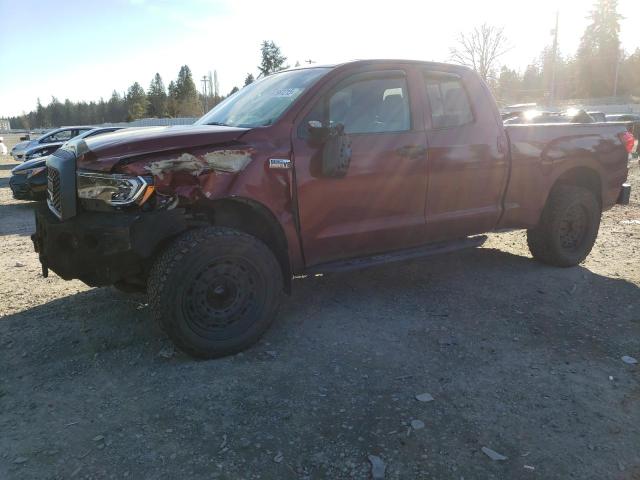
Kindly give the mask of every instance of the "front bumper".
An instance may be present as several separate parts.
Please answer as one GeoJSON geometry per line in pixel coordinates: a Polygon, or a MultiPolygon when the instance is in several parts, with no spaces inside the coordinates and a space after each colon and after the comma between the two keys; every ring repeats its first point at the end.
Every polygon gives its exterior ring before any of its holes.
{"type": "Polygon", "coordinates": [[[25,153],[23,152],[19,152],[13,153],[15,152],[11,152],[10,156],[11,155],[15,161],[21,162],[24,161],[25,153]]]}
{"type": "Polygon", "coordinates": [[[46,199],[47,178],[45,172],[41,172],[36,175],[29,178],[27,175],[12,175],[9,181],[9,185],[15,199],[24,200],[42,200],[46,199]]]}
{"type": "Polygon", "coordinates": [[[188,222],[184,211],[177,209],[169,211],[128,213],[124,212],[82,212],[70,219],[63,222],[51,213],[44,204],[36,209],[36,231],[31,237],[43,268],[43,275],[47,277],[48,269],[52,270],[65,280],[78,279],[91,286],[104,286],[134,278],[144,277],[151,259],[163,242],[188,228],[188,222]]]}

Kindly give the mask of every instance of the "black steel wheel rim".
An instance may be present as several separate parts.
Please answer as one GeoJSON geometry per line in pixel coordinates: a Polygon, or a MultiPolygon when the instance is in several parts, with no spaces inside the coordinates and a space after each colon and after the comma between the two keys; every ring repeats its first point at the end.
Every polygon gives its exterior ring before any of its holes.
{"type": "Polygon", "coordinates": [[[576,204],[567,209],[560,222],[559,237],[562,248],[569,250],[578,250],[582,245],[587,235],[589,224],[589,216],[587,210],[582,206],[576,204]]]}
{"type": "Polygon", "coordinates": [[[203,265],[197,269],[184,287],[182,298],[182,310],[188,326],[199,336],[221,340],[239,334],[250,326],[258,313],[264,300],[264,281],[255,267],[242,258],[222,258],[203,265]]]}

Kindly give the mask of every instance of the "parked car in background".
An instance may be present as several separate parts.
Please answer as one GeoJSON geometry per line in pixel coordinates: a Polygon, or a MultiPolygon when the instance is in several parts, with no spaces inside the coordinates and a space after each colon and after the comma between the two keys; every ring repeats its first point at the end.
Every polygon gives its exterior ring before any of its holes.
{"type": "Polygon", "coordinates": [[[35,140],[27,140],[19,143],[14,146],[10,153],[15,160],[20,161],[24,161],[26,151],[40,146],[44,146],[48,144],[61,144],[95,127],[89,126],[69,126],[58,128],[46,133],[35,140]]]}
{"type": "MultiPolygon", "coordinates": [[[[48,144],[50,145],[37,147],[28,151],[25,155],[25,161],[20,165],[15,167],[11,170],[12,175],[9,182],[14,198],[22,200],[46,200],[47,179],[46,170],[46,160],[48,155],[64,144],[48,144]],[[45,154],[40,154],[50,148],[54,149],[45,154]],[[33,153],[33,157],[29,159],[29,152],[33,153]]],[[[123,127],[100,127],[86,131],[75,138],[79,139],[86,138],[123,129],[123,127]]]]}
{"type": "Polygon", "coordinates": [[[533,124],[556,123],[593,123],[597,121],[584,110],[571,108],[561,112],[555,111],[533,110],[528,110],[520,112],[513,112],[501,115],[505,125],[516,124],[533,124]]]}
{"type": "Polygon", "coordinates": [[[67,142],[55,142],[50,144],[39,145],[27,149],[22,152],[21,162],[22,161],[24,162],[48,156],[67,142]]]}
{"type": "Polygon", "coordinates": [[[587,113],[597,122],[606,122],[606,116],[604,112],[598,111],[588,111],[587,113]]]}
{"type": "Polygon", "coordinates": [[[630,135],[623,124],[590,123],[504,125],[489,89],[475,71],[456,65],[398,60],[367,60],[326,67],[301,68],[268,75],[233,94],[191,126],[132,130],[71,142],[48,157],[48,203],[36,209],[36,231],[32,238],[46,277],[49,268],[65,280],[79,279],[92,286],[114,285],[123,290],[147,290],[150,310],[176,345],[193,356],[211,358],[235,353],[255,343],[274,320],[283,293],[291,291],[293,275],[338,271],[432,255],[481,245],[486,237],[477,234],[502,229],[526,229],[530,252],[537,261],[560,267],[576,266],[587,257],[597,237],[602,211],[629,200],[628,153],[623,138],[630,135]]]}

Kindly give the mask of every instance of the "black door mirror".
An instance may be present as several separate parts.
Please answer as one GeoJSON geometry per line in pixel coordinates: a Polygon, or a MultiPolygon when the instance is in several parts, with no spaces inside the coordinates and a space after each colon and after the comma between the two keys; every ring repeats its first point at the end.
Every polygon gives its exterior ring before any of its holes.
{"type": "Polygon", "coordinates": [[[328,126],[317,120],[312,120],[307,123],[307,129],[309,133],[309,140],[314,144],[318,145],[321,149],[320,161],[321,167],[320,171],[322,176],[333,177],[341,177],[345,176],[348,170],[351,158],[351,142],[349,137],[345,132],[344,124],[338,123],[333,123],[328,126]]]}

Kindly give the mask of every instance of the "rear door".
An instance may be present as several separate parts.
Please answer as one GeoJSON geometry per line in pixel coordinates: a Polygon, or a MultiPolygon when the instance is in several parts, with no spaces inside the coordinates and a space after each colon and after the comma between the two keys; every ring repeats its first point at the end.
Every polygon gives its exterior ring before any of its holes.
{"type": "Polygon", "coordinates": [[[422,77],[425,99],[425,119],[428,150],[428,191],[425,210],[426,214],[427,236],[430,241],[449,239],[492,230],[496,226],[502,211],[502,200],[508,176],[507,140],[490,92],[476,77],[465,79],[456,74],[427,69],[422,71],[422,77]]]}
{"type": "Polygon", "coordinates": [[[426,141],[423,125],[421,102],[418,108],[411,108],[419,97],[418,75],[406,69],[377,69],[341,76],[331,83],[310,106],[294,132],[293,147],[301,237],[307,266],[411,246],[422,242],[424,231],[424,207],[426,195],[426,141]],[[334,178],[323,176],[319,167],[322,149],[308,139],[306,125],[310,120],[343,124],[351,142],[351,159],[349,169],[344,177],[334,178]]]}

